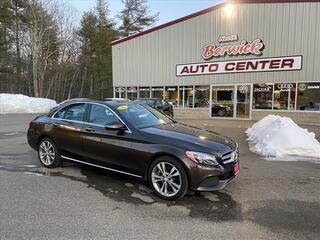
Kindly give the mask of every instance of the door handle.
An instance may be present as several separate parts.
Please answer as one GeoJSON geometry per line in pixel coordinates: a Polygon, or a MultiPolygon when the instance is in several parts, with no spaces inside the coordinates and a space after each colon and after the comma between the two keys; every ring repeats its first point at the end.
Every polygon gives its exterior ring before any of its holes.
{"type": "Polygon", "coordinates": [[[93,128],[89,127],[85,129],[87,130],[86,131],[90,132],[94,132],[96,130],[93,128]]]}
{"type": "Polygon", "coordinates": [[[53,127],[57,127],[61,125],[57,123],[52,123],[53,127]]]}

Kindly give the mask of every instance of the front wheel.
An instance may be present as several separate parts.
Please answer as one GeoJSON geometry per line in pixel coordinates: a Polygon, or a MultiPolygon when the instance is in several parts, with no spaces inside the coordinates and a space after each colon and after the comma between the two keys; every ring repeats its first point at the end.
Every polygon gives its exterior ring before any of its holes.
{"type": "Polygon", "coordinates": [[[181,198],[187,193],[188,189],[188,180],[187,175],[182,165],[178,161],[173,158],[165,156],[166,157],[161,157],[156,160],[151,164],[149,172],[149,180],[150,184],[156,195],[164,199],[169,200],[173,200],[181,198]]]}
{"type": "Polygon", "coordinates": [[[40,141],[38,149],[38,156],[40,161],[43,166],[49,168],[53,168],[57,167],[61,164],[60,155],[58,150],[53,141],[49,138],[45,138],[40,141]]]}

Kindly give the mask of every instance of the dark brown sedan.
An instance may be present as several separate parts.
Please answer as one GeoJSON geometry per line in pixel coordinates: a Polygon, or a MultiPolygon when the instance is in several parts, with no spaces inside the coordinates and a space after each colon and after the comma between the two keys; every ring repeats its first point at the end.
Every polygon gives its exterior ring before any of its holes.
{"type": "Polygon", "coordinates": [[[237,175],[239,170],[238,147],[236,143],[229,138],[214,132],[182,124],[175,121],[151,107],[133,102],[125,102],[109,101],[103,102],[85,99],[66,102],[45,115],[39,116],[30,123],[28,134],[28,141],[31,147],[38,151],[40,161],[43,166],[50,168],[59,166],[63,160],[67,160],[96,167],[142,179],[149,182],[154,191],[159,197],[170,200],[183,197],[188,190],[211,191],[223,188],[237,175]]]}

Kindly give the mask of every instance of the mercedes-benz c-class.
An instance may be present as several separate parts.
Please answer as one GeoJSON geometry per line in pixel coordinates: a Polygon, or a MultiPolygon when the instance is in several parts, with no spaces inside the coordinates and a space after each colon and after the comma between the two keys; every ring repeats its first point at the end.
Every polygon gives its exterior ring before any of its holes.
{"type": "Polygon", "coordinates": [[[188,190],[199,191],[214,191],[225,187],[230,181],[236,177],[239,171],[239,151],[236,142],[227,137],[212,131],[186,125],[178,122],[149,106],[133,102],[115,101],[98,101],[86,99],[78,99],[71,101],[67,101],[55,108],[47,114],[39,116],[30,122],[27,136],[29,145],[38,151],[39,160],[44,167],[51,168],[58,167],[65,160],[96,167],[148,181],[157,196],[169,200],[178,199],[184,196],[188,190]]]}

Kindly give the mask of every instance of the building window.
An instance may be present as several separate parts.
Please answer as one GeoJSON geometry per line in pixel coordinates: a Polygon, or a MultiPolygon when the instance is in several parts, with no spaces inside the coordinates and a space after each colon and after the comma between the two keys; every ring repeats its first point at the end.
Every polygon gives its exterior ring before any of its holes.
{"type": "Polygon", "coordinates": [[[137,87],[127,87],[127,98],[131,100],[133,100],[137,99],[137,87]]]}
{"type": "Polygon", "coordinates": [[[320,82],[313,82],[309,83],[300,83],[298,84],[297,105],[297,110],[314,111],[320,111],[320,82]]]}
{"type": "Polygon", "coordinates": [[[171,86],[169,87],[165,87],[164,98],[171,104],[175,107],[179,106],[178,105],[178,87],[176,86],[171,86]]]}
{"type": "Polygon", "coordinates": [[[115,98],[126,98],[125,93],[126,95],[126,89],[123,87],[115,87],[115,98]]]}
{"type": "Polygon", "coordinates": [[[209,103],[210,87],[209,85],[204,85],[206,86],[195,86],[195,94],[194,107],[197,108],[205,108],[209,107],[209,103]]]}
{"type": "Polygon", "coordinates": [[[273,84],[254,84],[253,87],[253,109],[272,109],[272,100],[273,88],[273,84]]]}
{"type": "Polygon", "coordinates": [[[163,87],[152,87],[151,90],[151,95],[152,93],[151,97],[154,98],[163,98],[163,87]]]}
{"type": "Polygon", "coordinates": [[[179,107],[189,108],[193,108],[193,86],[183,86],[179,87],[179,107]]]}
{"type": "Polygon", "coordinates": [[[139,98],[150,98],[150,87],[139,87],[139,98]]]}
{"type": "Polygon", "coordinates": [[[234,115],[234,110],[235,98],[234,100],[235,94],[235,90],[234,86],[213,86],[212,89],[212,95],[211,112],[211,116],[214,117],[225,117],[232,118],[234,115]]]}
{"type": "Polygon", "coordinates": [[[295,108],[295,100],[296,84],[294,83],[275,83],[274,86],[274,96],[273,109],[276,110],[294,110],[295,108]]]}

